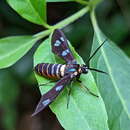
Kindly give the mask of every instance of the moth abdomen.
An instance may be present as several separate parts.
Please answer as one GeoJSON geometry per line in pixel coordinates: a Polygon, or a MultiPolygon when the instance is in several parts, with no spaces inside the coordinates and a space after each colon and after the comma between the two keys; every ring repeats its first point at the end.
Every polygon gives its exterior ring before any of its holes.
{"type": "Polygon", "coordinates": [[[42,63],[35,66],[35,71],[40,75],[46,77],[55,79],[59,79],[64,76],[65,65],[59,64],[52,64],[46,63],[42,63]]]}

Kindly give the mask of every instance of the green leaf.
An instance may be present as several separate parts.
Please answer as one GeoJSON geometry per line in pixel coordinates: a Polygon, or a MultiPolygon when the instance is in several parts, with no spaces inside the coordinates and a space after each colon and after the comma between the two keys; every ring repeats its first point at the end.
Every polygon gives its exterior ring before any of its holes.
{"type": "Polygon", "coordinates": [[[19,88],[17,83],[14,79],[13,76],[8,72],[10,71],[4,70],[0,70],[0,108],[1,108],[3,112],[1,118],[2,125],[3,125],[6,130],[14,130],[14,127],[16,126],[17,118],[16,120],[17,116],[16,118],[17,112],[16,107],[16,103],[18,96],[19,92],[19,88]]]}
{"type": "Polygon", "coordinates": [[[71,2],[76,0],[47,0],[47,2],[71,2]]]}
{"type": "Polygon", "coordinates": [[[97,83],[97,87],[98,86],[104,101],[107,110],[108,116],[108,121],[110,130],[129,130],[130,128],[130,61],[127,56],[123,53],[121,49],[120,49],[110,40],[101,32],[97,24],[93,15],[92,14],[92,19],[95,32],[93,43],[93,52],[106,38],[107,40],[107,41],[104,46],[100,49],[100,52],[98,52],[97,56],[95,56],[91,62],[92,67],[101,69],[109,74],[109,76],[105,76],[101,74],[97,74],[95,75],[97,83]]]}
{"type": "MultiPolygon", "coordinates": [[[[83,90],[78,82],[73,82],[72,85],[72,92],[70,98],[69,107],[67,110],[67,89],[65,88],[53,103],[50,105],[51,109],[56,115],[59,121],[63,127],[64,129],[69,130],[108,130],[107,121],[107,115],[105,109],[104,104],[101,97],[98,98],[91,95],[83,90]]],[[[51,48],[50,39],[46,39],[40,46],[35,53],[34,58],[34,66],[39,63],[63,63],[63,62],[52,53],[51,48]]],[[[86,75],[82,75],[81,77],[82,83],[88,87],[92,92],[98,95],[99,95],[96,85],[91,73],[90,72],[86,75]]],[[[53,87],[55,83],[53,83],[45,86],[41,86],[39,87],[42,94],[43,94],[53,87]]],[[[39,84],[46,83],[51,81],[47,79],[36,74],[36,78],[37,78],[39,84]]],[[[76,53],[74,49],[70,46],[73,53],[75,57],[80,64],[84,63],[81,57],[76,53]]]]}
{"type": "MultiPolygon", "coordinates": [[[[47,2],[73,2],[71,1],[76,2],[78,2],[79,1],[80,3],[80,0],[47,0],[47,2]]],[[[91,4],[95,5],[103,0],[91,0],[91,2],[90,0],[91,4]]],[[[83,0],[84,1],[88,2],[88,0],[83,0]]],[[[81,3],[83,1],[81,0],[81,3]]]]}
{"type": "Polygon", "coordinates": [[[26,54],[29,49],[31,49],[31,48],[34,44],[36,41],[36,37],[35,39],[31,36],[11,36],[13,37],[9,37],[0,39],[0,68],[5,68],[10,66],[20,59],[20,58],[26,54]]]}
{"type": "Polygon", "coordinates": [[[46,20],[46,1],[44,0],[7,0],[8,4],[20,15],[27,20],[36,24],[43,25],[45,24],[46,20]]]}

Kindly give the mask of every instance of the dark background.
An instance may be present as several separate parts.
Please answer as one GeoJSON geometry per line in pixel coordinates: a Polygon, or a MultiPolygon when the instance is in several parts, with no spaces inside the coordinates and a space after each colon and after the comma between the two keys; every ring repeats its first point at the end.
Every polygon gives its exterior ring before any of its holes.
{"type": "MultiPolygon", "coordinates": [[[[40,42],[39,42],[22,58],[15,64],[9,68],[0,70],[0,130],[57,130],[61,130],[63,129],[60,125],[55,116],[50,110],[49,107],[42,112],[35,118],[31,118],[31,115],[40,97],[40,94],[37,83],[32,70],[33,66],[33,55],[40,42]]],[[[110,1],[105,1],[98,5],[96,12],[97,16],[98,23],[101,29],[105,34],[108,38],[115,42],[120,48],[122,48],[127,55],[130,56],[130,22],[130,0],[108,0],[110,1]]],[[[0,0],[0,38],[14,35],[25,35],[38,33],[38,32],[43,30],[44,28],[40,26],[31,23],[23,19],[14,11],[9,7],[5,0],[0,0]]],[[[91,47],[93,36],[93,29],[89,17],[89,13],[83,17],[72,24],[63,29],[67,37],[71,42],[78,52],[83,58],[86,61],[89,55],[91,47]]],[[[48,24],[54,24],[72,14],[81,8],[81,6],[72,2],[68,3],[49,3],[47,8],[48,16],[48,24]]]]}

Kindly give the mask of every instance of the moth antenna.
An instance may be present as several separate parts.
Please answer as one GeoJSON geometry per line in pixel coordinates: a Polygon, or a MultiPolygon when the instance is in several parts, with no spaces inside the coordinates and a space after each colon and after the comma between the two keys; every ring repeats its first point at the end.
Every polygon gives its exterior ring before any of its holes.
{"type": "Polygon", "coordinates": [[[109,75],[108,74],[108,73],[98,69],[92,68],[87,68],[90,70],[95,71],[101,73],[109,75]]]}
{"type": "Polygon", "coordinates": [[[103,42],[94,52],[89,58],[87,61],[88,64],[89,62],[98,51],[104,44],[107,40],[106,38],[103,42]]]}

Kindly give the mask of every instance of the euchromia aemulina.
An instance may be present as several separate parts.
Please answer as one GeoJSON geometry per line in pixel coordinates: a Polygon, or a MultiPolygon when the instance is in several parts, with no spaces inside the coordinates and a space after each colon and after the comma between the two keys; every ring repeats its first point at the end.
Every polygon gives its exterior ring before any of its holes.
{"type": "MultiPolygon", "coordinates": [[[[34,113],[31,115],[33,116],[39,113],[40,112],[55,100],[55,99],[59,94],[65,87],[65,86],[69,84],[75,79],[80,82],[81,82],[79,79],[81,74],[87,74],[89,70],[107,74],[106,72],[93,68],[91,68],[85,65],[82,65],[78,64],[73,55],[68,45],[68,43],[67,39],[64,34],[60,29],[55,29],[52,35],[51,44],[52,48],[52,52],[60,57],[66,61],[66,64],[61,64],[45,63],[41,63],[36,65],[34,69],[36,73],[42,76],[52,79],[56,79],[58,80],[54,87],[42,96],[36,108],[34,113]]],[[[88,63],[92,58],[105,42],[106,40],[95,50],[95,51],[90,57],[88,60],[88,63]]],[[[99,97],[93,93],[87,88],[85,87],[89,93],[93,95],[94,96],[99,97]]],[[[70,95],[70,92],[69,93],[70,95]]]]}

